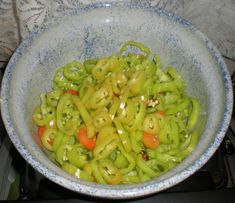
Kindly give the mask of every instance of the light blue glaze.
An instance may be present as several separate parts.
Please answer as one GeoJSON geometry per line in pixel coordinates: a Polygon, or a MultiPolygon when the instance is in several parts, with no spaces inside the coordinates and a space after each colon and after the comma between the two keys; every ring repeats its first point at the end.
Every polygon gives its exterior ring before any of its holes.
{"type": "Polygon", "coordinates": [[[146,195],[164,190],[184,180],[205,164],[219,146],[229,125],[232,109],[233,100],[230,77],[225,65],[219,53],[208,38],[187,21],[181,18],[158,8],[139,3],[120,2],[122,3],[93,4],[68,13],[47,23],[29,36],[16,50],[8,65],[3,78],[1,95],[2,99],[1,111],[5,126],[14,145],[25,159],[38,171],[51,180],[71,190],[94,196],[108,198],[132,198],[146,195]],[[31,119],[33,108],[39,103],[39,94],[50,89],[51,85],[51,79],[57,67],[65,64],[74,59],[82,60],[92,57],[97,57],[114,54],[118,50],[121,44],[128,40],[135,40],[143,43],[151,49],[153,53],[158,53],[164,65],[172,65],[176,67],[186,81],[188,94],[195,97],[199,98],[202,110],[201,125],[205,125],[199,144],[191,155],[179,165],[161,177],[152,180],[141,184],[110,186],[96,184],[78,180],[64,172],[49,160],[35,141],[32,136],[34,129],[31,119]]]}

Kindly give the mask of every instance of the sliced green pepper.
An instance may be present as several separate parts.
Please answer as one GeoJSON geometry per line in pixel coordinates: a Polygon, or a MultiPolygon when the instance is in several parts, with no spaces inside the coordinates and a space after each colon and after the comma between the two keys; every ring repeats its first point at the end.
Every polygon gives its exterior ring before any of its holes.
{"type": "Polygon", "coordinates": [[[42,115],[40,106],[39,106],[35,108],[33,114],[32,118],[34,123],[38,126],[44,126],[48,123],[48,119],[42,115]]]}
{"type": "Polygon", "coordinates": [[[32,117],[34,122],[39,126],[50,126],[50,121],[54,121],[56,116],[55,110],[56,111],[54,107],[50,106],[48,106],[46,99],[46,94],[41,94],[40,97],[40,106],[36,107],[34,110],[33,115],[32,117]]]}
{"type": "Polygon", "coordinates": [[[81,87],[79,94],[80,98],[81,98],[81,102],[86,106],[88,106],[85,104],[89,103],[89,101],[90,97],[94,94],[95,90],[96,89],[92,86],[94,85],[89,85],[91,84],[82,86],[81,87]]]}
{"type": "Polygon", "coordinates": [[[143,137],[143,131],[135,131],[137,132],[132,132],[130,133],[131,141],[132,150],[136,153],[140,153],[144,148],[142,141],[143,137]]]}
{"type": "Polygon", "coordinates": [[[140,93],[144,85],[145,79],[146,78],[145,73],[144,71],[138,70],[140,71],[136,71],[131,77],[127,83],[127,87],[128,86],[130,91],[132,95],[136,95],[140,93]]]}
{"type": "Polygon", "coordinates": [[[136,113],[137,112],[134,117],[134,121],[128,125],[126,125],[124,126],[127,131],[132,132],[136,131],[138,129],[142,129],[141,123],[142,125],[144,118],[144,116],[146,111],[146,107],[144,103],[144,102],[139,99],[138,100],[137,99],[135,103],[137,108],[137,109],[136,113]]]}
{"type": "Polygon", "coordinates": [[[83,150],[84,152],[84,150],[80,144],[77,144],[76,146],[75,144],[71,150],[67,152],[68,161],[72,164],[81,169],[82,168],[88,163],[88,157],[87,153],[82,153],[83,150]]]}
{"type": "Polygon", "coordinates": [[[72,89],[73,90],[78,91],[78,86],[72,82],[67,79],[64,75],[64,68],[62,67],[60,68],[56,71],[56,72],[54,76],[53,83],[54,81],[54,86],[57,87],[58,87],[64,90],[68,90],[72,89]]]}
{"type": "Polygon", "coordinates": [[[65,94],[61,96],[61,97],[58,104],[56,113],[57,115],[57,125],[60,131],[61,131],[66,134],[71,135],[73,135],[76,131],[78,127],[79,121],[79,117],[80,119],[79,113],[74,106],[72,100],[72,95],[68,94],[65,94]]]}
{"type": "Polygon", "coordinates": [[[145,162],[140,155],[139,157],[138,155],[137,160],[137,166],[145,173],[152,178],[156,177],[157,175],[158,177],[158,173],[152,169],[148,166],[147,166],[145,162]]]}
{"type": "Polygon", "coordinates": [[[176,122],[172,120],[171,120],[169,124],[170,124],[171,131],[170,136],[171,141],[172,139],[172,145],[175,147],[173,148],[178,148],[180,144],[179,129],[179,128],[176,122]]]}
{"type": "Polygon", "coordinates": [[[80,178],[84,180],[86,180],[92,182],[94,180],[92,176],[91,176],[85,172],[81,170],[73,165],[65,162],[64,164],[63,162],[62,169],[70,174],[76,176],[74,177],[80,178]]]}
{"type": "Polygon", "coordinates": [[[99,59],[95,66],[93,67],[92,72],[92,76],[96,79],[102,81],[104,80],[106,75],[109,71],[118,69],[119,65],[119,63],[117,59],[115,58],[101,58],[103,59],[99,59]]]}
{"type": "Polygon", "coordinates": [[[133,41],[127,41],[120,49],[120,55],[124,54],[122,53],[126,51],[129,46],[133,46],[136,47],[145,53],[146,53],[146,58],[147,58],[149,57],[151,52],[150,52],[149,48],[146,47],[141,43],[133,41]]]}
{"type": "Polygon", "coordinates": [[[114,164],[117,168],[121,169],[122,168],[126,168],[127,167],[129,163],[125,156],[121,153],[119,153],[116,158],[114,162],[114,164]]]}
{"type": "Polygon", "coordinates": [[[126,152],[130,152],[131,150],[131,144],[130,139],[127,133],[122,126],[118,118],[116,116],[113,121],[117,130],[117,134],[118,133],[122,144],[126,152]]]}
{"type": "Polygon", "coordinates": [[[67,153],[67,151],[72,150],[73,147],[71,146],[73,145],[63,144],[61,145],[60,145],[56,151],[56,158],[57,162],[61,165],[66,161],[68,160],[67,153]]]}
{"type": "Polygon", "coordinates": [[[98,164],[96,160],[92,160],[91,163],[92,173],[94,176],[97,183],[103,184],[107,184],[102,175],[99,169],[98,164]]]}
{"type": "Polygon", "coordinates": [[[112,73],[111,78],[111,83],[113,92],[117,95],[119,95],[121,91],[121,88],[125,85],[127,84],[127,78],[123,72],[119,72],[115,73],[116,72],[112,73]]]}
{"type": "Polygon", "coordinates": [[[135,160],[132,156],[131,153],[126,152],[120,144],[118,147],[120,150],[123,156],[127,159],[128,163],[129,163],[127,167],[125,168],[120,169],[120,171],[122,174],[126,174],[133,170],[135,168],[136,164],[135,160]]]}
{"type": "Polygon", "coordinates": [[[73,103],[75,104],[78,109],[85,124],[87,128],[88,134],[87,134],[89,139],[90,138],[94,137],[95,133],[94,127],[93,127],[92,123],[92,119],[89,113],[85,107],[80,100],[81,99],[77,96],[73,95],[72,98],[73,103]]]}
{"type": "Polygon", "coordinates": [[[87,75],[83,66],[80,62],[74,60],[74,61],[71,62],[67,64],[63,67],[63,72],[65,77],[69,80],[77,84],[80,84],[82,80],[86,77],[87,77],[87,75]]]}
{"type": "Polygon", "coordinates": [[[122,175],[119,170],[120,169],[116,168],[110,160],[100,160],[98,166],[100,171],[105,181],[109,184],[118,184],[120,183],[122,179],[122,175]]]}
{"type": "Polygon", "coordinates": [[[109,103],[110,105],[111,100],[113,95],[111,87],[107,85],[105,85],[103,86],[95,92],[91,98],[90,97],[90,102],[89,104],[90,108],[95,109],[107,106],[109,103]]]}
{"type": "Polygon", "coordinates": [[[183,150],[178,153],[177,156],[180,157],[184,158],[192,152],[195,148],[197,144],[199,138],[199,134],[200,135],[198,131],[194,131],[190,136],[190,142],[188,146],[183,150]]]}
{"type": "Polygon", "coordinates": [[[100,111],[94,116],[93,121],[93,126],[95,127],[96,131],[99,131],[106,126],[111,125],[112,121],[109,114],[107,114],[109,113],[103,110],[100,111]]]}
{"type": "Polygon", "coordinates": [[[46,100],[48,105],[54,107],[56,107],[60,98],[63,93],[63,91],[59,89],[55,90],[52,91],[47,93],[46,96],[46,100]]]}
{"type": "Polygon", "coordinates": [[[116,97],[114,97],[110,108],[109,107],[109,112],[108,112],[110,116],[111,119],[113,120],[115,116],[120,105],[120,100],[116,97]]]}
{"type": "Polygon", "coordinates": [[[127,103],[121,103],[120,107],[117,112],[118,113],[118,117],[121,122],[125,124],[129,124],[130,122],[134,120],[134,112],[135,114],[134,104],[132,100],[129,99],[125,102],[127,103]]]}
{"type": "Polygon", "coordinates": [[[188,130],[192,130],[196,125],[197,122],[199,118],[199,104],[198,100],[194,99],[191,100],[192,105],[192,109],[187,122],[187,128],[188,130]]]}
{"type": "Polygon", "coordinates": [[[47,128],[43,134],[42,139],[42,143],[45,148],[50,151],[53,151],[53,144],[52,144],[54,139],[56,136],[58,132],[57,130],[53,129],[51,129],[47,128]]]}
{"type": "Polygon", "coordinates": [[[144,119],[143,128],[144,131],[150,134],[154,134],[157,135],[159,131],[159,126],[158,119],[156,115],[157,114],[147,114],[144,119]]]}
{"type": "Polygon", "coordinates": [[[189,106],[190,102],[191,101],[187,98],[184,98],[181,102],[175,105],[171,108],[166,110],[167,114],[169,115],[174,114],[178,112],[180,112],[187,108],[189,106]]]}
{"type": "Polygon", "coordinates": [[[104,127],[100,132],[97,137],[96,145],[93,151],[94,157],[97,159],[103,159],[109,156],[112,152],[112,151],[116,149],[119,143],[119,139],[117,134],[116,133],[114,128],[110,126],[106,126],[108,127],[104,127]]]}
{"type": "Polygon", "coordinates": [[[83,66],[84,66],[87,73],[91,74],[93,69],[97,63],[98,59],[87,59],[89,60],[85,60],[83,64],[83,66]]]}

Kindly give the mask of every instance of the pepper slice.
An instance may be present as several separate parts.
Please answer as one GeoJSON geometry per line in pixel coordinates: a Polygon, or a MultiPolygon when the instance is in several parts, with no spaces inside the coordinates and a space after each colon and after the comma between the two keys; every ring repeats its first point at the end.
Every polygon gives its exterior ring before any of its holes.
{"type": "Polygon", "coordinates": [[[138,99],[136,102],[136,106],[138,110],[136,111],[134,119],[134,122],[133,122],[128,125],[126,125],[124,126],[127,131],[132,132],[136,131],[142,124],[146,110],[146,106],[145,105],[143,101],[142,103],[142,101],[138,99]]]}
{"type": "Polygon", "coordinates": [[[114,149],[116,149],[119,143],[119,138],[115,131],[115,128],[114,128],[110,126],[105,126],[100,132],[97,137],[96,147],[94,148],[93,153],[96,159],[103,159],[107,157],[112,153],[114,149]]]}
{"type": "Polygon", "coordinates": [[[46,96],[46,101],[49,106],[56,107],[60,98],[63,93],[63,91],[59,89],[55,90],[52,91],[47,93],[46,96]]]}
{"type": "Polygon", "coordinates": [[[144,150],[143,141],[142,143],[143,136],[143,132],[138,130],[135,132],[131,132],[130,134],[131,142],[131,146],[133,151],[138,154],[139,153],[143,150],[144,150]]]}
{"type": "Polygon", "coordinates": [[[43,107],[39,106],[35,108],[33,114],[32,118],[34,123],[36,123],[37,126],[46,126],[50,125],[50,121],[54,120],[55,118],[55,109],[51,107],[47,106],[43,107]]]}
{"type": "Polygon", "coordinates": [[[94,89],[93,85],[89,85],[91,84],[87,85],[81,85],[80,92],[79,90],[79,95],[81,99],[81,102],[85,105],[86,105],[91,97],[94,93],[95,91],[95,87],[94,89]]]}
{"type": "Polygon", "coordinates": [[[68,161],[75,166],[79,168],[83,168],[88,162],[88,155],[85,149],[83,149],[83,147],[79,144],[77,144],[73,146],[72,150],[68,151],[67,153],[68,161]]]}
{"type": "Polygon", "coordinates": [[[138,156],[136,162],[138,167],[145,173],[152,178],[156,177],[157,175],[158,177],[158,172],[157,172],[150,167],[145,163],[147,162],[143,160],[141,156],[138,156]]]}
{"type": "Polygon", "coordinates": [[[146,78],[145,73],[144,71],[136,71],[131,77],[128,82],[127,84],[129,88],[131,93],[133,94],[131,95],[136,95],[141,92],[141,91],[144,86],[145,78],[146,78]]]}
{"type": "Polygon", "coordinates": [[[110,108],[109,107],[109,112],[108,112],[111,119],[113,120],[115,116],[120,105],[120,101],[116,96],[115,98],[114,96],[113,101],[110,108]]]}
{"type": "Polygon", "coordinates": [[[125,84],[126,86],[127,80],[127,78],[124,73],[120,72],[116,72],[118,73],[112,73],[111,78],[111,83],[113,92],[117,95],[119,95],[121,91],[121,89],[125,84]]]}
{"type": "Polygon", "coordinates": [[[191,113],[188,119],[187,125],[187,129],[190,130],[192,130],[196,125],[199,118],[199,109],[200,109],[198,100],[194,99],[191,100],[192,106],[192,108],[191,113]]]}
{"type": "Polygon", "coordinates": [[[127,159],[128,163],[128,166],[124,168],[120,169],[120,171],[122,174],[126,174],[133,170],[135,168],[136,164],[135,160],[132,156],[131,153],[127,153],[121,145],[119,143],[118,147],[120,150],[123,156],[127,159]]]}
{"type": "Polygon", "coordinates": [[[97,183],[106,184],[107,184],[102,175],[99,169],[98,164],[96,160],[93,160],[89,163],[91,163],[92,173],[93,174],[95,179],[97,183]]]}
{"type": "Polygon", "coordinates": [[[92,138],[95,134],[94,128],[92,124],[92,119],[89,113],[85,107],[82,103],[79,97],[74,95],[72,97],[73,104],[74,103],[79,111],[84,122],[87,128],[87,134],[88,138],[92,138]]]}
{"type": "Polygon", "coordinates": [[[57,132],[57,130],[53,129],[46,129],[43,134],[41,140],[43,145],[47,150],[52,151],[53,151],[53,141],[56,136],[57,132]]]}
{"type": "Polygon", "coordinates": [[[69,80],[77,84],[80,84],[83,79],[87,76],[87,74],[83,66],[80,62],[74,60],[70,63],[64,66],[63,69],[64,76],[69,80]]]}
{"type": "Polygon", "coordinates": [[[121,182],[122,178],[122,174],[121,174],[119,169],[116,168],[110,160],[103,160],[99,162],[98,167],[105,181],[110,184],[119,184],[121,182]]]}
{"type": "Polygon", "coordinates": [[[103,86],[98,90],[94,93],[90,100],[89,106],[91,107],[89,108],[95,109],[107,106],[110,102],[111,102],[112,98],[113,95],[112,90],[110,86],[105,84],[104,86],[103,86]]]}
{"type": "Polygon", "coordinates": [[[68,89],[72,89],[76,91],[77,91],[78,87],[78,86],[71,81],[68,80],[64,75],[64,67],[62,67],[58,69],[55,74],[53,81],[55,87],[58,87],[64,90],[68,89]]]}
{"type": "Polygon", "coordinates": [[[159,131],[159,125],[157,116],[154,114],[147,114],[145,118],[144,117],[143,129],[146,133],[153,134],[157,134],[159,131]]]}
{"type": "Polygon", "coordinates": [[[93,69],[95,66],[98,60],[99,59],[93,58],[95,59],[89,59],[85,61],[84,61],[83,65],[87,73],[91,74],[93,69]]]}
{"type": "Polygon", "coordinates": [[[105,75],[110,71],[114,70],[118,70],[119,68],[119,63],[117,59],[115,58],[101,58],[101,60],[100,58],[94,67],[93,67],[92,71],[92,75],[95,79],[103,81],[105,79],[105,75]]]}
{"type": "Polygon", "coordinates": [[[117,117],[113,119],[113,121],[117,130],[118,133],[123,146],[126,151],[126,152],[130,152],[131,150],[131,144],[130,139],[127,133],[122,126],[122,125],[117,117]]]}
{"type": "Polygon", "coordinates": [[[71,95],[69,94],[64,94],[60,99],[58,104],[56,112],[57,118],[57,125],[60,131],[61,131],[66,134],[71,135],[73,135],[75,132],[78,126],[79,122],[79,113],[76,109],[71,99],[71,95]]]}
{"type": "Polygon", "coordinates": [[[93,124],[97,132],[98,131],[99,131],[106,126],[111,125],[112,121],[109,114],[107,114],[109,113],[103,110],[99,110],[101,111],[98,111],[96,115],[94,116],[93,120],[93,124]]]}
{"type": "Polygon", "coordinates": [[[120,53],[121,55],[126,51],[129,46],[133,46],[139,49],[145,53],[147,55],[144,57],[148,58],[149,57],[151,52],[149,48],[146,47],[141,43],[134,41],[127,41],[120,49],[120,53]]]}
{"type": "Polygon", "coordinates": [[[75,176],[75,177],[83,179],[89,181],[93,181],[93,177],[85,172],[86,171],[81,170],[75,166],[69,163],[65,162],[65,164],[64,162],[61,168],[68,173],[75,176]]]}
{"type": "Polygon", "coordinates": [[[130,124],[130,122],[134,120],[135,112],[134,106],[134,102],[131,100],[129,99],[125,102],[127,103],[123,103],[118,110],[118,117],[120,121],[121,122],[125,124],[130,124]]]}

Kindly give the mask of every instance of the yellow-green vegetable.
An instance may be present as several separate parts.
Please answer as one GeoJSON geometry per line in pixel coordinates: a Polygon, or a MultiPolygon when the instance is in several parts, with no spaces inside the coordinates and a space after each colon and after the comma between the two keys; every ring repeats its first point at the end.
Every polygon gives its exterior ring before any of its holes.
{"type": "Polygon", "coordinates": [[[57,69],[53,78],[53,90],[40,94],[40,103],[34,110],[32,117],[33,122],[39,127],[38,137],[46,150],[51,153],[54,160],[64,171],[78,178],[102,184],[132,184],[146,181],[159,176],[170,170],[186,158],[195,148],[200,137],[200,132],[197,128],[200,117],[200,104],[197,98],[193,98],[185,93],[186,85],[182,77],[173,66],[169,66],[165,68],[160,59],[159,55],[154,55],[153,59],[150,58],[151,53],[149,48],[138,42],[128,41],[121,47],[119,52],[100,58],[87,59],[83,63],[75,60],[57,69]],[[131,48],[139,49],[140,53],[130,52],[131,48]]]}

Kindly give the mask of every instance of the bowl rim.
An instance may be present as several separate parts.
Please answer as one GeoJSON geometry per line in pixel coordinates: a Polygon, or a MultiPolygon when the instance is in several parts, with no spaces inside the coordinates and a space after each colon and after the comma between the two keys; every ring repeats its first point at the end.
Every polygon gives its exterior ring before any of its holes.
{"type": "Polygon", "coordinates": [[[156,6],[152,6],[142,3],[137,2],[135,3],[127,1],[116,2],[112,2],[102,3],[98,2],[85,5],[51,19],[45,23],[27,37],[18,47],[12,56],[7,66],[2,80],[1,93],[1,112],[4,124],[11,140],[18,151],[30,165],[50,180],[68,189],[84,194],[96,197],[104,198],[121,199],[134,198],[152,194],[166,189],[186,179],[204,165],[214,153],[221,143],[229,125],[232,113],[233,105],[233,97],[232,86],[229,73],[225,64],[218,50],[207,37],[207,36],[200,31],[188,21],[170,12],[164,10],[156,6]],[[151,12],[158,16],[162,16],[193,32],[200,40],[204,41],[206,45],[219,67],[222,74],[222,78],[225,86],[225,109],[222,122],[214,139],[210,144],[207,150],[192,164],[180,172],[158,183],[155,183],[154,179],[143,183],[129,185],[109,186],[92,183],[88,183],[85,181],[80,181],[80,183],[70,180],[57,174],[49,169],[33,156],[25,147],[20,140],[14,129],[9,110],[9,97],[8,92],[11,75],[17,61],[25,47],[27,47],[32,41],[37,36],[52,25],[69,16],[76,15],[95,9],[106,8],[121,7],[124,6],[129,9],[140,9],[147,12],[151,12]]]}

